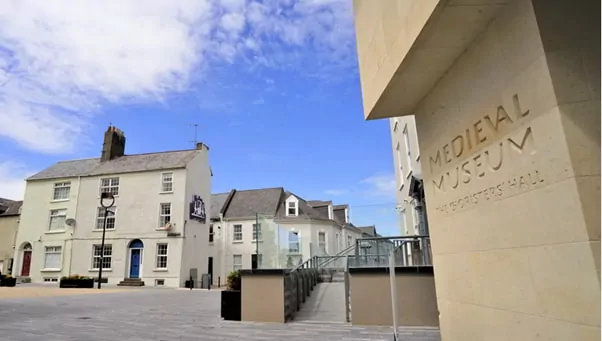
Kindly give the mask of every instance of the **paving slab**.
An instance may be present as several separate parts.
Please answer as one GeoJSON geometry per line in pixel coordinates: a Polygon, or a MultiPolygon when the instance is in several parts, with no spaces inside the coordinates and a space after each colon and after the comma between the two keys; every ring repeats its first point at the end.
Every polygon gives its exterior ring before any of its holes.
{"type": "MultiPolygon", "coordinates": [[[[359,327],[337,324],[306,324],[302,323],[284,324],[254,323],[224,321],[219,318],[220,300],[220,291],[153,289],[146,289],[115,291],[107,290],[101,294],[88,294],[61,296],[15,297],[0,300],[0,340],[5,341],[31,341],[35,340],[54,341],[112,341],[117,340],[140,341],[170,341],[174,340],[189,341],[227,340],[238,341],[272,340],[301,341],[313,340],[328,341],[392,340],[391,328],[359,327]]],[[[408,331],[402,331],[403,341],[440,341],[438,329],[422,330],[413,329],[408,331]]]]}

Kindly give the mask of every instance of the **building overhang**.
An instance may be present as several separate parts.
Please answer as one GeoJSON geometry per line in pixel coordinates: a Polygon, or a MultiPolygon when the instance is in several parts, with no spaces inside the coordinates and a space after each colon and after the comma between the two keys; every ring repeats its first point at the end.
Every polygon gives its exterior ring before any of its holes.
{"type": "Polygon", "coordinates": [[[388,118],[414,114],[416,107],[432,90],[458,58],[487,27],[509,0],[394,0],[380,2],[380,10],[375,10],[376,2],[365,0],[355,0],[354,5],[358,54],[365,119],[370,120],[388,118]],[[362,30],[372,31],[366,35],[362,30]]]}

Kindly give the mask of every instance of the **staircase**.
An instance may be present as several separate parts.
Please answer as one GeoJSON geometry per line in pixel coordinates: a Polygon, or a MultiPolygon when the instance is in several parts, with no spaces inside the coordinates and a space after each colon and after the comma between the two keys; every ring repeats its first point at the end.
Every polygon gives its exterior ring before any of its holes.
{"type": "Polygon", "coordinates": [[[125,278],[124,280],[117,284],[117,286],[137,287],[140,287],[145,285],[143,281],[139,278],[125,278]]]}

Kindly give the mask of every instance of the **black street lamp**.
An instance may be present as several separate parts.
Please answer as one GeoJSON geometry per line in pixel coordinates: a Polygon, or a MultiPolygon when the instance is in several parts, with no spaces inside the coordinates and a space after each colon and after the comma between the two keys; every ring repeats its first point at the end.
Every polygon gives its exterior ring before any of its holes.
{"type": "Polygon", "coordinates": [[[104,208],[103,229],[102,234],[102,238],[100,250],[100,260],[98,278],[98,284],[97,288],[101,289],[102,270],[104,265],[104,249],[106,229],[107,215],[108,217],[109,209],[114,205],[115,199],[112,193],[102,192],[100,199],[100,205],[104,208]]]}

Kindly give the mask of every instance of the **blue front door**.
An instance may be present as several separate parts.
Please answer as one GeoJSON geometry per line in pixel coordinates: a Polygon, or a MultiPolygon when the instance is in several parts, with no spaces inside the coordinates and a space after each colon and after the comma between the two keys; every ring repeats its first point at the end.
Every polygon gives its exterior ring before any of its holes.
{"type": "Polygon", "coordinates": [[[130,278],[139,278],[140,272],[140,249],[132,249],[131,252],[130,273],[130,278]]]}

